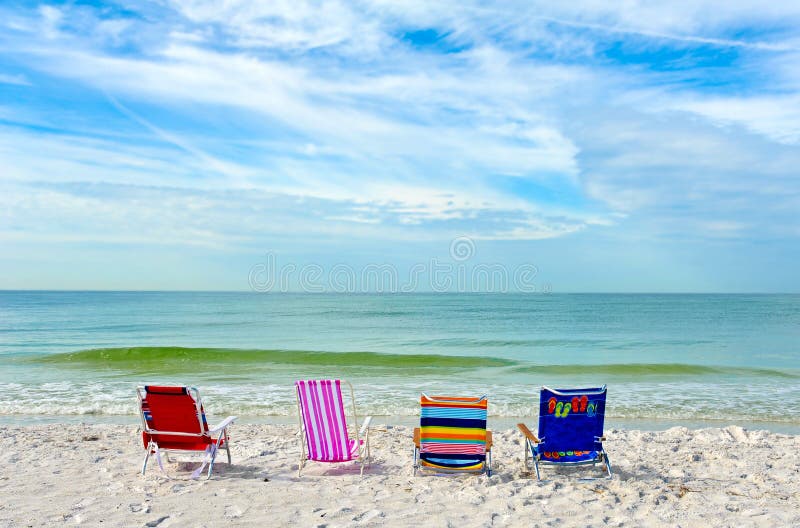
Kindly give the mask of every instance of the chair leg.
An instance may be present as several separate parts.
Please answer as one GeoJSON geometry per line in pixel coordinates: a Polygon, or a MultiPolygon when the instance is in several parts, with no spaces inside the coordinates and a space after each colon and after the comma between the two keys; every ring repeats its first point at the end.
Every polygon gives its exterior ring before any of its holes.
{"type": "Polygon", "coordinates": [[[419,449],[415,447],[414,452],[413,474],[415,477],[419,464],[419,449]]]}
{"type": "Polygon", "coordinates": [[[146,450],[146,455],[145,455],[141,470],[141,475],[145,475],[146,470],[148,462],[151,452],[150,446],[148,446],[146,450]]]}
{"type": "Polygon", "coordinates": [[[209,467],[208,470],[207,475],[207,479],[210,479],[215,461],[216,455],[218,450],[216,444],[212,447],[212,449],[210,455],[209,467]]]}
{"type": "MultiPolygon", "coordinates": [[[[297,472],[298,479],[301,475],[301,472],[303,468],[306,458],[305,439],[303,434],[303,430],[302,421],[301,422],[300,431],[299,429],[298,433],[300,441],[300,456],[298,466],[298,474],[297,472]]],[[[298,413],[300,412],[299,407],[299,399],[298,402],[298,413]]]]}
{"type": "Polygon", "coordinates": [[[492,476],[492,458],[491,449],[487,454],[488,459],[487,476],[490,477],[492,476]]]}
{"type": "Polygon", "coordinates": [[[534,466],[537,479],[537,481],[541,481],[540,471],[538,458],[534,456],[533,459],[534,466]]]}
{"type": "Polygon", "coordinates": [[[227,429],[225,429],[224,436],[224,443],[227,455],[227,459],[229,466],[232,462],[231,461],[231,457],[229,445],[229,438],[228,434],[227,429]]]}
{"type": "Polygon", "coordinates": [[[612,479],[613,477],[610,461],[607,454],[604,451],[603,456],[603,458],[605,463],[606,469],[608,473],[608,477],[606,478],[612,479]]]}

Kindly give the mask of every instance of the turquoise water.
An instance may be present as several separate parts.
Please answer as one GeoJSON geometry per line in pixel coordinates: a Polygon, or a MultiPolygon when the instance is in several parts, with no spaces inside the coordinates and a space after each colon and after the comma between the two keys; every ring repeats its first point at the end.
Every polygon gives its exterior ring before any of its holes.
{"type": "Polygon", "coordinates": [[[353,382],[362,412],[411,418],[418,413],[418,392],[490,394],[490,415],[509,418],[534,415],[538,386],[609,385],[609,419],[682,422],[715,420],[800,427],[800,295],[420,294],[380,295],[134,292],[0,292],[0,418],[94,416],[100,418],[135,414],[134,386],[145,383],[183,383],[201,387],[211,413],[280,418],[294,415],[293,380],[302,377],[340,377],[353,382]]]}

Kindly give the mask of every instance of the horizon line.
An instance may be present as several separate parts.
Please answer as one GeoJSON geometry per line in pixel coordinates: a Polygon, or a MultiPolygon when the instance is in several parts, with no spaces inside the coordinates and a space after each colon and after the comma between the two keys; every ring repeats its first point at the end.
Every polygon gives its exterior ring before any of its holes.
{"type": "Polygon", "coordinates": [[[299,290],[295,291],[274,291],[262,292],[246,289],[238,290],[174,289],[170,290],[164,289],[51,289],[47,288],[25,289],[0,288],[0,293],[223,293],[273,295],[381,295],[387,296],[396,295],[417,295],[421,294],[442,295],[514,295],[537,296],[562,295],[799,295],[798,291],[650,291],[585,291],[533,292],[511,291],[502,292],[484,291],[389,291],[385,292],[371,291],[338,292],[334,291],[311,292],[299,290]]]}

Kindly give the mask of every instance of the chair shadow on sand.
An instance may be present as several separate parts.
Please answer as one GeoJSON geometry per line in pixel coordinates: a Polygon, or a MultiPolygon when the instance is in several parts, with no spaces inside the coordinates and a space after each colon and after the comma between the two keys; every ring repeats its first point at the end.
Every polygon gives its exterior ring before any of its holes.
{"type": "MultiPolygon", "coordinates": [[[[262,480],[269,477],[268,473],[264,466],[237,464],[217,463],[214,467],[214,471],[210,480],[238,479],[243,480],[262,480]]],[[[168,471],[170,477],[175,478],[192,480],[190,474],[201,466],[202,462],[195,460],[172,461],[173,468],[168,471]]],[[[205,475],[201,475],[197,480],[205,480],[205,475]]]]}
{"type": "Polygon", "coordinates": [[[643,482],[653,481],[662,483],[670,479],[663,468],[658,468],[641,463],[634,466],[619,466],[615,467],[615,480],[627,481],[632,480],[643,482]]]}
{"type": "MultiPolygon", "coordinates": [[[[306,476],[310,478],[345,476],[349,475],[360,476],[360,465],[355,463],[351,465],[343,464],[338,464],[334,467],[320,464],[314,464],[307,466],[303,476],[299,477],[290,473],[298,471],[296,465],[278,469],[274,468],[268,470],[263,466],[258,465],[218,463],[215,467],[211,480],[223,480],[227,479],[246,480],[262,480],[266,479],[273,480],[303,480],[306,476]]],[[[192,472],[201,466],[201,461],[192,460],[178,461],[173,460],[172,466],[167,473],[173,478],[189,479],[192,472]]],[[[364,477],[375,475],[385,475],[389,473],[383,463],[373,463],[365,467],[364,477]]],[[[199,480],[205,480],[204,476],[199,480]]]]}
{"type": "MultiPolygon", "coordinates": [[[[541,482],[547,482],[557,480],[580,482],[603,481],[609,482],[604,468],[599,465],[597,467],[577,466],[549,466],[541,472],[541,482]]],[[[532,468],[521,471],[520,478],[532,478],[535,482],[536,478],[536,473],[532,468]]],[[[614,478],[615,479],[621,476],[617,471],[614,478]]],[[[627,474],[624,479],[628,478],[627,474]]]]}
{"type": "MultiPolygon", "coordinates": [[[[654,467],[639,464],[634,466],[622,465],[614,466],[614,477],[610,480],[606,478],[604,468],[599,465],[590,469],[585,466],[548,466],[542,473],[542,482],[560,480],[578,482],[598,482],[596,483],[633,480],[644,482],[653,481],[663,483],[666,477],[662,471],[654,467]]],[[[536,479],[536,473],[532,470],[526,470],[520,473],[520,478],[531,478],[536,479]]]]}
{"type": "MultiPolygon", "coordinates": [[[[329,477],[352,475],[359,476],[360,472],[360,465],[355,463],[351,464],[338,463],[335,465],[318,463],[306,465],[301,477],[294,477],[295,480],[303,480],[306,476],[311,477],[329,477]]],[[[364,478],[371,475],[387,475],[386,466],[380,462],[373,462],[365,466],[363,474],[364,478]]],[[[296,464],[290,468],[295,471],[298,469],[296,464]]]]}

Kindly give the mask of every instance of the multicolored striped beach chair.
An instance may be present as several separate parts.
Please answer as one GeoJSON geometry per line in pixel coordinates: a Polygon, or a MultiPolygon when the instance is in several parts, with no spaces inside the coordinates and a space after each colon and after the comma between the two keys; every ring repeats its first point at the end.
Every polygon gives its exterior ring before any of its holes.
{"type": "Polygon", "coordinates": [[[491,431],[486,430],[488,401],[485,395],[479,398],[438,396],[432,397],[422,394],[420,400],[421,409],[420,418],[420,427],[414,429],[414,475],[420,467],[440,472],[476,472],[491,475],[491,456],[492,438],[491,431]]]}
{"type": "Polygon", "coordinates": [[[526,444],[524,465],[528,470],[532,459],[537,478],[541,480],[539,464],[547,464],[569,466],[603,463],[608,474],[608,478],[612,478],[611,464],[602,443],[606,439],[603,435],[604,417],[607,390],[605,385],[599,388],[558,390],[542,387],[540,395],[538,437],[531,432],[525,424],[519,423],[518,427],[524,436],[526,444]]]}
{"type": "Polygon", "coordinates": [[[337,463],[353,461],[360,463],[362,476],[365,466],[370,462],[369,427],[372,417],[367,416],[359,430],[358,420],[353,389],[350,383],[337,380],[302,380],[295,383],[300,427],[301,447],[301,454],[298,470],[298,478],[307,460],[328,463],[337,463]],[[350,390],[355,435],[355,439],[351,439],[348,429],[341,387],[342,383],[346,383],[350,390]]]}
{"type": "Polygon", "coordinates": [[[142,438],[146,453],[141,471],[145,475],[149,457],[155,455],[160,468],[164,471],[160,455],[163,451],[168,458],[169,451],[204,452],[205,456],[201,465],[191,476],[197,478],[208,464],[207,479],[211,476],[217,452],[221,448],[227,452],[228,464],[231,463],[229,444],[228,428],[237,417],[230,416],[213,428],[209,428],[198,389],[192,387],[148,385],[136,388],[143,427],[142,438]]]}

